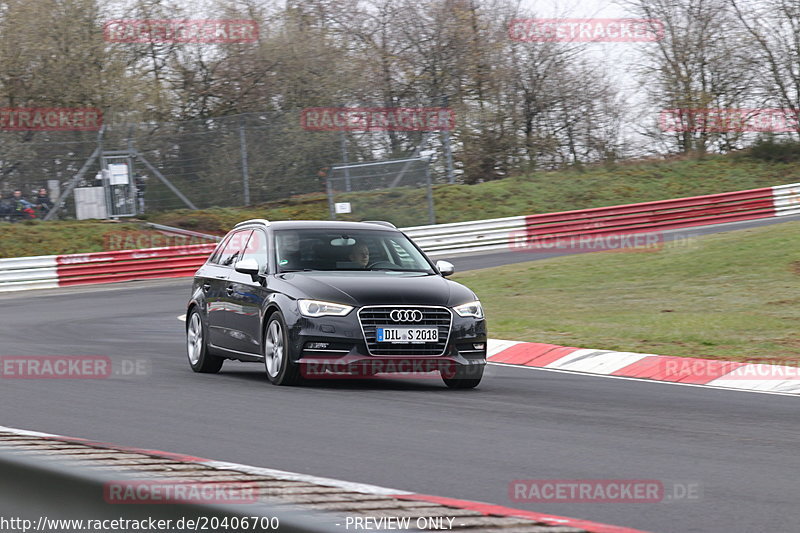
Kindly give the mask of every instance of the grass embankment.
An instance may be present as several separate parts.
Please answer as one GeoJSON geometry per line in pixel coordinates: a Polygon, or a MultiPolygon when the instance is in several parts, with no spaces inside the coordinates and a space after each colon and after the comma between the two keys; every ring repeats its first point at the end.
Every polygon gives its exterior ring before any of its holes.
{"type": "Polygon", "coordinates": [[[458,274],[453,278],[475,290],[485,305],[491,338],[549,343],[568,346],[733,360],[798,361],[800,354],[800,221],[771,226],[701,237],[680,246],[669,246],[657,252],[602,252],[576,255],[458,274]]]}
{"type": "Polygon", "coordinates": [[[157,231],[143,229],[141,224],[126,222],[98,221],[67,221],[45,222],[33,220],[14,224],[0,223],[0,258],[94,252],[189,244],[199,244],[206,241],[197,238],[168,237],[157,231]]]}
{"type": "MultiPolygon", "coordinates": [[[[538,173],[475,185],[442,185],[435,187],[434,196],[437,222],[442,223],[539,213],[659,200],[800,182],[800,162],[769,162],[742,154],[723,156],[710,156],[700,159],[649,160],[538,173]]],[[[61,221],[42,224],[0,224],[0,257],[101,251],[106,233],[121,229],[102,222],[61,221]]],[[[148,214],[146,220],[221,235],[236,223],[247,218],[290,219],[328,219],[328,206],[325,194],[314,193],[246,208],[215,208],[195,211],[183,210],[148,214]]],[[[336,201],[350,201],[353,206],[352,220],[388,219],[400,227],[428,224],[425,191],[397,189],[396,190],[338,196],[336,201]]]]}
{"type": "MultiPolygon", "coordinates": [[[[700,159],[653,160],[592,166],[581,171],[574,169],[539,173],[473,185],[439,185],[434,188],[434,200],[437,223],[455,222],[643,202],[739,190],[800,182],[800,162],[785,163],[769,162],[738,154],[725,156],[710,156],[700,159]]],[[[211,209],[199,211],[180,210],[154,215],[148,219],[156,222],[203,231],[225,231],[238,221],[255,217],[273,219],[328,219],[327,197],[323,194],[310,194],[248,208],[211,209]]],[[[336,196],[336,201],[351,201],[353,208],[352,215],[339,215],[340,219],[363,220],[388,220],[400,227],[428,224],[425,191],[396,189],[387,191],[336,196]]]]}

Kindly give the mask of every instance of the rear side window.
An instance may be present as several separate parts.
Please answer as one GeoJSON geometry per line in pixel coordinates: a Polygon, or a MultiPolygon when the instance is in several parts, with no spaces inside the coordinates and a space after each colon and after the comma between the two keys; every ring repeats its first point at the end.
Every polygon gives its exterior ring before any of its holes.
{"type": "Polygon", "coordinates": [[[211,256],[209,258],[209,263],[215,264],[219,264],[219,257],[222,251],[226,247],[227,243],[230,238],[230,235],[228,235],[219,242],[211,256]]]}

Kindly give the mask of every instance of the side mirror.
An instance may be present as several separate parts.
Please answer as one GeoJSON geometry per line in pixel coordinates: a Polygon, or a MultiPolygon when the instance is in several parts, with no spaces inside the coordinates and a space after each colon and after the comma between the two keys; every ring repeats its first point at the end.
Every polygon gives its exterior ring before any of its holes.
{"type": "Polygon", "coordinates": [[[260,269],[258,264],[255,259],[243,259],[243,260],[236,262],[234,266],[235,271],[244,274],[248,274],[255,280],[259,274],[260,269]]]}
{"type": "Polygon", "coordinates": [[[438,260],[435,265],[438,271],[445,277],[450,275],[455,272],[455,268],[453,264],[447,261],[441,260],[438,260]]]}

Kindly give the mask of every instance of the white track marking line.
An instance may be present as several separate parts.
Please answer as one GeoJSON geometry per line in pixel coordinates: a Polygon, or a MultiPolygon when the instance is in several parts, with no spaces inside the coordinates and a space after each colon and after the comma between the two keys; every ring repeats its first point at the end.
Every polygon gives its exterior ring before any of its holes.
{"type": "Polygon", "coordinates": [[[502,340],[488,339],[487,344],[487,359],[515,345],[523,343],[520,341],[514,341],[502,340]]]}
{"type": "Polygon", "coordinates": [[[315,484],[340,488],[349,491],[367,494],[385,495],[388,496],[417,494],[416,493],[367,484],[309,475],[267,468],[220,461],[200,461],[197,464],[219,469],[240,471],[257,475],[262,475],[274,477],[284,480],[309,482],[315,484]]]}

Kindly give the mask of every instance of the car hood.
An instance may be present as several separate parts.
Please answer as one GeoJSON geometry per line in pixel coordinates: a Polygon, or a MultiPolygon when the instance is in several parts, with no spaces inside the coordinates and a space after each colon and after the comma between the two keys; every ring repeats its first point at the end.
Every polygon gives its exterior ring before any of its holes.
{"type": "Polygon", "coordinates": [[[477,299],[473,292],[461,284],[446,279],[438,275],[422,275],[415,273],[405,273],[377,271],[368,273],[318,272],[302,272],[278,275],[280,279],[294,287],[293,295],[297,298],[310,298],[358,306],[392,304],[453,306],[477,299]]]}

